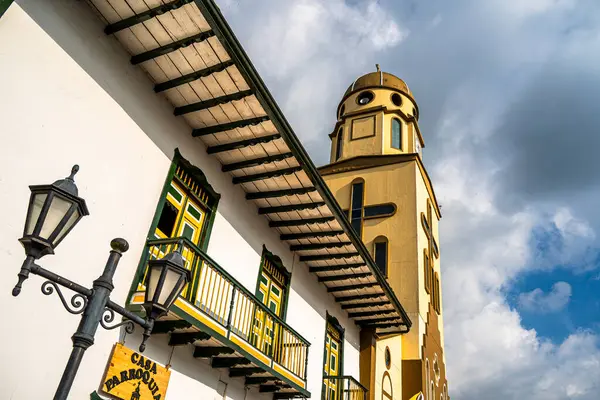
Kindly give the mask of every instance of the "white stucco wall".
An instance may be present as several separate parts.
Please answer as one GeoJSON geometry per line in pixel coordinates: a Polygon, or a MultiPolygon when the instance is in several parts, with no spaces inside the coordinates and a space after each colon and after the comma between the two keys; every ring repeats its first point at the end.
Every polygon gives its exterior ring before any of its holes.
{"type": "MultiPolygon", "coordinates": [[[[292,271],[292,283],[286,322],[311,342],[308,373],[308,389],[314,398],[320,398],[326,311],[337,317],[346,330],[344,373],[358,377],[359,331],[305,266],[297,261],[252,204],[246,202],[242,190],[232,184],[229,176],[221,173],[219,163],[207,156],[201,141],[191,138],[189,126],[172,115],[172,106],[152,92],[152,85],[142,71],[130,65],[128,56],[114,39],[103,34],[102,25],[85,2],[69,0],[23,0],[15,2],[0,20],[0,134],[2,153],[0,160],[0,219],[4,223],[0,233],[0,301],[6,307],[1,331],[0,399],[51,398],[71,349],[70,338],[80,319],[65,312],[57,296],[45,297],[39,290],[42,280],[34,275],[25,283],[22,294],[14,299],[10,294],[25,254],[17,240],[21,235],[29,194],[28,185],[50,183],[67,175],[72,165],[78,163],[82,167],[76,179],[81,195],[86,199],[90,212],[56,250],[56,255],[42,258],[41,265],[87,286],[101,273],[113,237],[124,237],[130,242],[130,250],[124,255],[117,271],[112,299],[123,305],[138,263],[174,149],[178,147],[188,160],[203,170],[212,186],[222,195],[207,253],[251,291],[255,290],[262,245],[281,257],[286,267],[292,271]]],[[[207,363],[193,358],[191,346],[175,348],[171,361],[173,372],[166,398],[177,399],[192,393],[197,398],[223,398],[226,385],[226,397],[232,399],[265,398],[254,389],[246,396],[242,379],[228,379],[227,370],[213,370],[207,363]]],[[[87,352],[72,391],[72,399],[85,399],[98,387],[112,346],[119,334],[99,328],[94,345],[87,352]]],[[[165,334],[151,338],[147,351],[148,356],[163,364],[168,362],[171,353],[165,334]]],[[[128,347],[137,348],[139,331],[127,340],[128,347]]]]}

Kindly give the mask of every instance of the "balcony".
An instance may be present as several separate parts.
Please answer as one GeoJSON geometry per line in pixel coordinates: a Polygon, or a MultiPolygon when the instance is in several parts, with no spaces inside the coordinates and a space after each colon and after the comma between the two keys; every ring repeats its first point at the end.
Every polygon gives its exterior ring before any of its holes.
{"type": "Polygon", "coordinates": [[[170,251],[180,251],[186,261],[186,267],[191,271],[192,279],[176,301],[169,315],[156,322],[153,334],[170,333],[169,345],[185,345],[191,342],[194,346],[194,357],[208,359],[213,368],[228,368],[230,377],[245,377],[245,385],[258,386],[261,392],[273,392],[276,399],[310,396],[306,388],[306,370],[310,343],[284,322],[199,248],[184,237],[166,239],[148,240],[136,286],[130,300],[129,307],[138,311],[144,299],[147,264],[149,260],[162,257],[170,251]]]}
{"type": "Polygon", "coordinates": [[[368,390],[352,377],[350,376],[325,376],[323,379],[323,389],[324,393],[323,398],[326,400],[366,400],[368,390]]]}

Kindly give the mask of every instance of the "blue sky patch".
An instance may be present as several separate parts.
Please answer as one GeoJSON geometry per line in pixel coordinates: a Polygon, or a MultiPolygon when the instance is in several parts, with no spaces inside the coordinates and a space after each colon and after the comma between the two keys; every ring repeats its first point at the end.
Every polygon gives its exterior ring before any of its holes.
{"type": "Polygon", "coordinates": [[[523,326],[528,329],[535,329],[538,335],[550,339],[555,343],[559,343],[576,330],[587,329],[600,333],[600,289],[600,272],[597,270],[575,275],[568,270],[559,268],[551,271],[537,271],[524,274],[515,281],[507,291],[507,299],[511,307],[517,309],[521,316],[523,326]],[[525,309],[519,300],[519,294],[527,293],[539,288],[546,294],[552,292],[553,285],[558,282],[567,282],[572,288],[570,300],[562,310],[554,312],[543,312],[525,309]]]}
{"type": "Polygon", "coordinates": [[[540,226],[533,229],[530,240],[532,255],[528,270],[517,277],[506,290],[508,304],[519,311],[523,326],[528,329],[535,329],[539,335],[558,343],[577,330],[588,329],[600,333],[600,297],[596,294],[600,293],[600,251],[591,245],[583,245],[573,254],[569,254],[570,249],[560,230],[552,223],[546,226],[540,226]]]}

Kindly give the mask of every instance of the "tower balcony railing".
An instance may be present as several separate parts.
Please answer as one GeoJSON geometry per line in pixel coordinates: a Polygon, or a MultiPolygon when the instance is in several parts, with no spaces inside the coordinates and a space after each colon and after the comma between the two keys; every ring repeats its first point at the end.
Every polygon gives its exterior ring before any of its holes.
{"type": "Polygon", "coordinates": [[[275,375],[288,381],[300,388],[306,390],[306,380],[308,353],[310,343],[287,324],[202,250],[185,237],[147,240],[145,258],[142,262],[145,268],[129,303],[134,306],[143,302],[148,261],[156,258],[160,258],[172,251],[179,251],[185,260],[186,268],[191,271],[192,279],[175,303],[175,309],[190,315],[195,322],[195,326],[221,341],[224,345],[247,353],[249,358],[260,367],[270,371],[276,371],[275,375]]]}
{"type": "Polygon", "coordinates": [[[324,376],[323,380],[324,400],[366,400],[367,396],[368,390],[355,379],[351,376],[324,376]]]}

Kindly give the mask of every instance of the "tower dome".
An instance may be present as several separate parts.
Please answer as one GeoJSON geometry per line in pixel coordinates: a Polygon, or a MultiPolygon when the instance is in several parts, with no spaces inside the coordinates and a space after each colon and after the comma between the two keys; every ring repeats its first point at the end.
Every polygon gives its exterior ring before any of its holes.
{"type": "Polygon", "coordinates": [[[331,162],[362,156],[409,154],[416,154],[421,156],[421,149],[425,146],[418,127],[418,106],[405,82],[393,74],[384,72],[376,64],[376,71],[360,76],[350,85],[344,94],[337,110],[337,121],[333,131],[329,134],[332,141],[331,162]]]}
{"type": "Polygon", "coordinates": [[[356,79],[348,88],[344,94],[342,102],[350,95],[361,90],[372,88],[384,88],[399,91],[410,97],[410,98],[414,100],[411,92],[407,85],[404,81],[393,74],[381,71],[378,64],[376,65],[377,71],[368,73],[356,79]]]}

